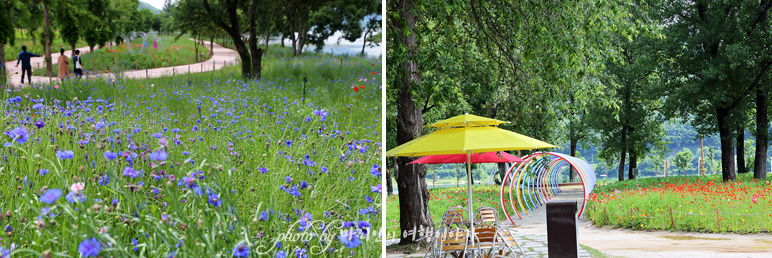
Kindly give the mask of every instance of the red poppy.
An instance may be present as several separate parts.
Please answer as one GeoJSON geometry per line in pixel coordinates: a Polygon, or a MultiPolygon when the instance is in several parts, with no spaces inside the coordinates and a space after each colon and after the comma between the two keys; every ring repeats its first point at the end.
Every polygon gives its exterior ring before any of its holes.
{"type": "Polygon", "coordinates": [[[363,89],[366,87],[363,85],[359,87],[359,89],[363,89]]]}
{"type": "Polygon", "coordinates": [[[355,87],[353,88],[356,93],[359,89],[358,87],[357,87],[355,87]]]}

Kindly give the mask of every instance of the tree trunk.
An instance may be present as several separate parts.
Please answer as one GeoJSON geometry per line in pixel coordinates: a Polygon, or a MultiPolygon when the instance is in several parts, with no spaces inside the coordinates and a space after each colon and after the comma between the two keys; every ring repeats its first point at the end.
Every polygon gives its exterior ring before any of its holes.
{"type": "MultiPolygon", "coordinates": [[[[627,149],[626,147],[622,147],[622,149],[620,157],[620,161],[618,171],[618,180],[620,181],[624,181],[625,163],[627,149]]],[[[626,126],[623,126],[621,138],[622,138],[622,146],[626,146],[626,133],[627,131],[626,126]]]]}
{"type": "Polygon", "coordinates": [[[211,57],[214,53],[213,52],[213,46],[214,36],[210,36],[210,55],[211,57]]]}
{"type": "Polygon", "coordinates": [[[737,132],[736,147],[737,172],[738,174],[747,173],[747,168],[745,164],[744,149],[744,132],[745,128],[739,128],[737,132]]]}
{"type": "Polygon", "coordinates": [[[498,163],[498,170],[501,181],[497,181],[498,184],[499,182],[499,185],[506,185],[506,183],[507,183],[505,179],[506,173],[506,163],[498,163]]]}
{"type": "MultiPolygon", "coordinates": [[[[570,156],[575,157],[576,157],[576,153],[578,142],[578,138],[570,134],[571,135],[570,144],[570,156]]],[[[569,178],[569,182],[574,182],[575,180],[576,173],[575,169],[571,166],[569,169],[569,174],[570,172],[569,178]]]]}
{"type": "Polygon", "coordinates": [[[280,40],[280,44],[281,48],[284,48],[285,46],[284,40],[286,39],[286,35],[282,34],[280,40]]]}
{"type": "Polygon", "coordinates": [[[8,82],[7,73],[7,69],[5,65],[5,49],[4,51],[5,44],[1,42],[0,43],[0,59],[3,63],[0,67],[2,67],[2,69],[0,69],[0,86],[4,86],[9,83],[8,82]]]}
{"type": "Polygon", "coordinates": [[[757,86],[756,93],[756,146],[754,164],[754,178],[761,180],[766,180],[767,166],[768,131],[768,126],[769,122],[768,113],[767,95],[765,90],[757,86]]]}
{"type": "Polygon", "coordinates": [[[722,179],[724,182],[736,180],[734,156],[734,149],[730,126],[728,119],[729,119],[729,110],[717,108],[716,112],[721,146],[722,179]]]}
{"type": "Polygon", "coordinates": [[[631,180],[636,178],[635,172],[637,168],[637,154],[631,150],[629,159],[628,179],[632,179],[631,180]]]}
{"type": "MultiPolygon", "coordinates": [[[[399,18],[404,20],[406,26],[398,27],[394,32],[401,44],[408,49],[408,55],[405,61],[401,64],[405,71],[405,77],[401,79],[401,86],[397,98],[397,135],[396,139],[398,144],[404,144],[414,139],[420,135],[423,123],[422,110],[414,101],[412,93],[415,87],[421,85],[421,76],[419,67],[415,60],[415,55],[417,48],[416,34],[414,32],[417,19],[415,12],[415,0],[401,0],[395,4],[398,8],[394,11],[399,18]]],[[[396,162],[400,169],[397,180],[399,195],[400,219],[400,245],[411,244],[423,236],[417,236],[409,235],[408,232],[424,229],[430,232],[434,232],[434,225],[428,208],[429,194],[425,181],[426,165],[406,165],[415,158],[398,157],[396,162]]]]}
{"type": "Polygon", "coordinates": [[[45,55],[44,57],[46,73],[49,75],[53,73],[51,53],[51,22],[49,8],[44,2],[43,6],[44,12],[43,11],[44,21],[44,36],[45,34],[44,49],[45,55]]]}
{"type": "Polygon", "coordinates": [[[393,194],[392,176],[392,172],[393,170],[396,174],[397,166],[396,168],[396,163],[392,164],[394,165],[392,169],[386,169],[386,178],[387,194],[385,195],[389,196],[393,194]]]}
{"type": "Polygon", "coordinates": [[[370,32],[369,28],[365,33],[364,35],[363,44],[361,51],[361,55],[364,55],[365,47],[366,47],[368,34],[370,33],[370,32]]]}
{"type": "Polygon", "coordinates": [[[466,176],[469,176],[471,180],[471,185],[475,185],[475,179],[473,173],[473,171],[469,171],[468,175],[466,176]]]}

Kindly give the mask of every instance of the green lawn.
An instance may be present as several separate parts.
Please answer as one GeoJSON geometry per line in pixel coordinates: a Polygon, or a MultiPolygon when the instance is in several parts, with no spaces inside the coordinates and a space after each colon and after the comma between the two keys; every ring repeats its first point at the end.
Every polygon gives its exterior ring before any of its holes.
{"type": "MultiPolygon", "coordinates": [[[[157,49],[153,47],[152,42],[141,51],[142,46],[139,39],[131,43],[131,49],[124,44],[94,50],[94,52],[82,54],[82,62],[84,67],[84,71],[96,71],[99,73],[109,71],[116,71],[139,70],[182,65],[196,63],[194,47],[194,42],[184,37],[175,41],[173,36],[159,36],[161,39],[157,49]]],[[[208,44],[199,46],[199,63],[209,59],[209,55],[208,44]]],[[[45,70],[43,68],[33,70],[33,75],[38,76],[45,76],[45,70]]],[[[54,78],[58,75],[58,66],[55,65],[53,71],[54,78]]]]}
{"type": "Polygon", "coordinates": [[[712,232],[723,232],[730,231],[740,233],[772,232],[772,188],[769,181],[753,180],[751,174],[738,175],[738,180],[734,182],[722,183],[720,176],[695,176],[639,179],[617,182],[604,186],[597,186],[591,195],[587,207],[586,217],[598,225],[606,225],[643,230],[670,230],[712,232]]]}
{"type": "Polygon", "coordinates": [[[81,80],[14,90],[0,95],[0,122],[5,125],[0,160],[0,215],[0,225],[5,231],[0,242],[0,250],[15,248],[13,257],[40,257],[48,249],[56,256],[79,257],[85,255],[78,246],[89,245],[102,257],[231,257],[248,249],[252,257],[286,255],[377,257],[381,252],[381,239],[376,235],[381,226],[380,188],[381,140],[381,60],[316,54],[287,59],[283,51],[274,51],[265,57],[265,68],[262,81],[245,81],[236,73],[241,68],[232,66],[221,71],[156,79],[81,80]]]}

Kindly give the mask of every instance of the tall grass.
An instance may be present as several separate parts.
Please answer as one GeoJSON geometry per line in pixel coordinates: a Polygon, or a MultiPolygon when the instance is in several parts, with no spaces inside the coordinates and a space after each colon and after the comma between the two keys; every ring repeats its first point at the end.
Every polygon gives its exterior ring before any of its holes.
{"type": "Polygon", "coordinates": [[[0,253],[12,249],[16,255],[38,257],[48,250],[55,256],[78,256],[84,254],[80,245],[95,237],[101,257],[241,257],[246,248],[251,256],[333,256],[380,257],[380,208],[381,105],[380,74],[380,60],[349,58],[330,73],[322,72],[337,64],[335,56],[310,55],[294,59],[268,55],[262,81],[243,81],[234,66],[215,72],[145,80],[93,78],[7,91],[2,98],[1,121],[6,132],[20,127],[30,135],[24,143],[4,135],[0,173],[0,209],[4,215],[0,222],[6,233],[0,241],[0,253]],[[62,197],[52,204],[42,203],[41,198],[47,189],[61,189],[62,197]],[[66,197],[79,182],[84,183],[82,200],[71,202],[66,197]],[[301,99],[303,86],[303,77],[307,77],[305,101],[301,99]],[[72,159],[60,158],[63,151],[73,151],[72,159]],[[105,158],[108,151],[119,155],[113,160],[105,158]],[[138,171],[138,177],[131,177],[131,171],[138,171]]]}

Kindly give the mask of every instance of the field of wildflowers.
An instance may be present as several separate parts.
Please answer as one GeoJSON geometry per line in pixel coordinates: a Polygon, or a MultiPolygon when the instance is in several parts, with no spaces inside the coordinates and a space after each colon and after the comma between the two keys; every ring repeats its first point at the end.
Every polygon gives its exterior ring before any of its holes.
{"type": "MultiPolygon", "coordinates": [[[[130,51],[125,44],[120,44],[115,46],[96,49],[93,52],[82,54],[82,62],[84,66],[84,70],[101,72],[109,70],[113,71],[139,70],[190,64],[195,63],[195,54],[193,41],[183,37],[174,42],[174,37],[168,36],[160,36],[164,43],[155,48],[151,45],[144,48],[144,52],[138,51],[142,46],[138,43],[131,43],[136,51],[130,51]]],[[[203,62],[209,58],[208,44],[199,46],[199,62],[203,62]]],[[[32,75],[39,76],[45,76],[45,69],[35,69],[32,75]]],[[[54,69],[53,77],[57,76],[58,70],[54,69]]]]}
{"type": "Polygon", "coordinates": [[[381,197],[381,60],[315,54],[287,60],[278,54],[266,56],[266,67],[262,81],[243,81],[236,72],[239,67],[229,67],[224,71],[145,80],[82,80],[15,90],[3,89],[0,108],[2,128],[0,155],[0,209],[0,257],[156,257],[380,257],[381,197]]]}
{"type": "Polygon", "coordinates": [[[603,186],[597,186],[590,196],[586,216],[597,225],[609,225],[616,227],[640,230],[672,230],[706,232],[765,233],[772,232],[772,186],[769,181],[754,180],[750,174],[741,174],[735,182],[722,183],[720,176],[701,176],[649,178],[619,182],[603,186]]]}
{"type": "MultiPolygon", "coordinates": [[[[428,206],[433,220],[436,226],[440,221],[444,212],[453,207],[467,207],[467,189],[464,185],[463,187],[433,188],[429,190],[430,193],[428,206]]],[[[501,188],[499,186],[475,185],[473,188],[474,205],[475,209],[484,206],[494,207],[498,210],[500,220],[505,220],[506,218],[499,201],[501,188]]],[[[386,198],[386,233],[387,239],[399,238],[400,231],[399,214],[400,216],[399,201],[399,195],[391,195],[386,198]]],[[[506,203],[508,206],[508,199],[506,203]]]]}

